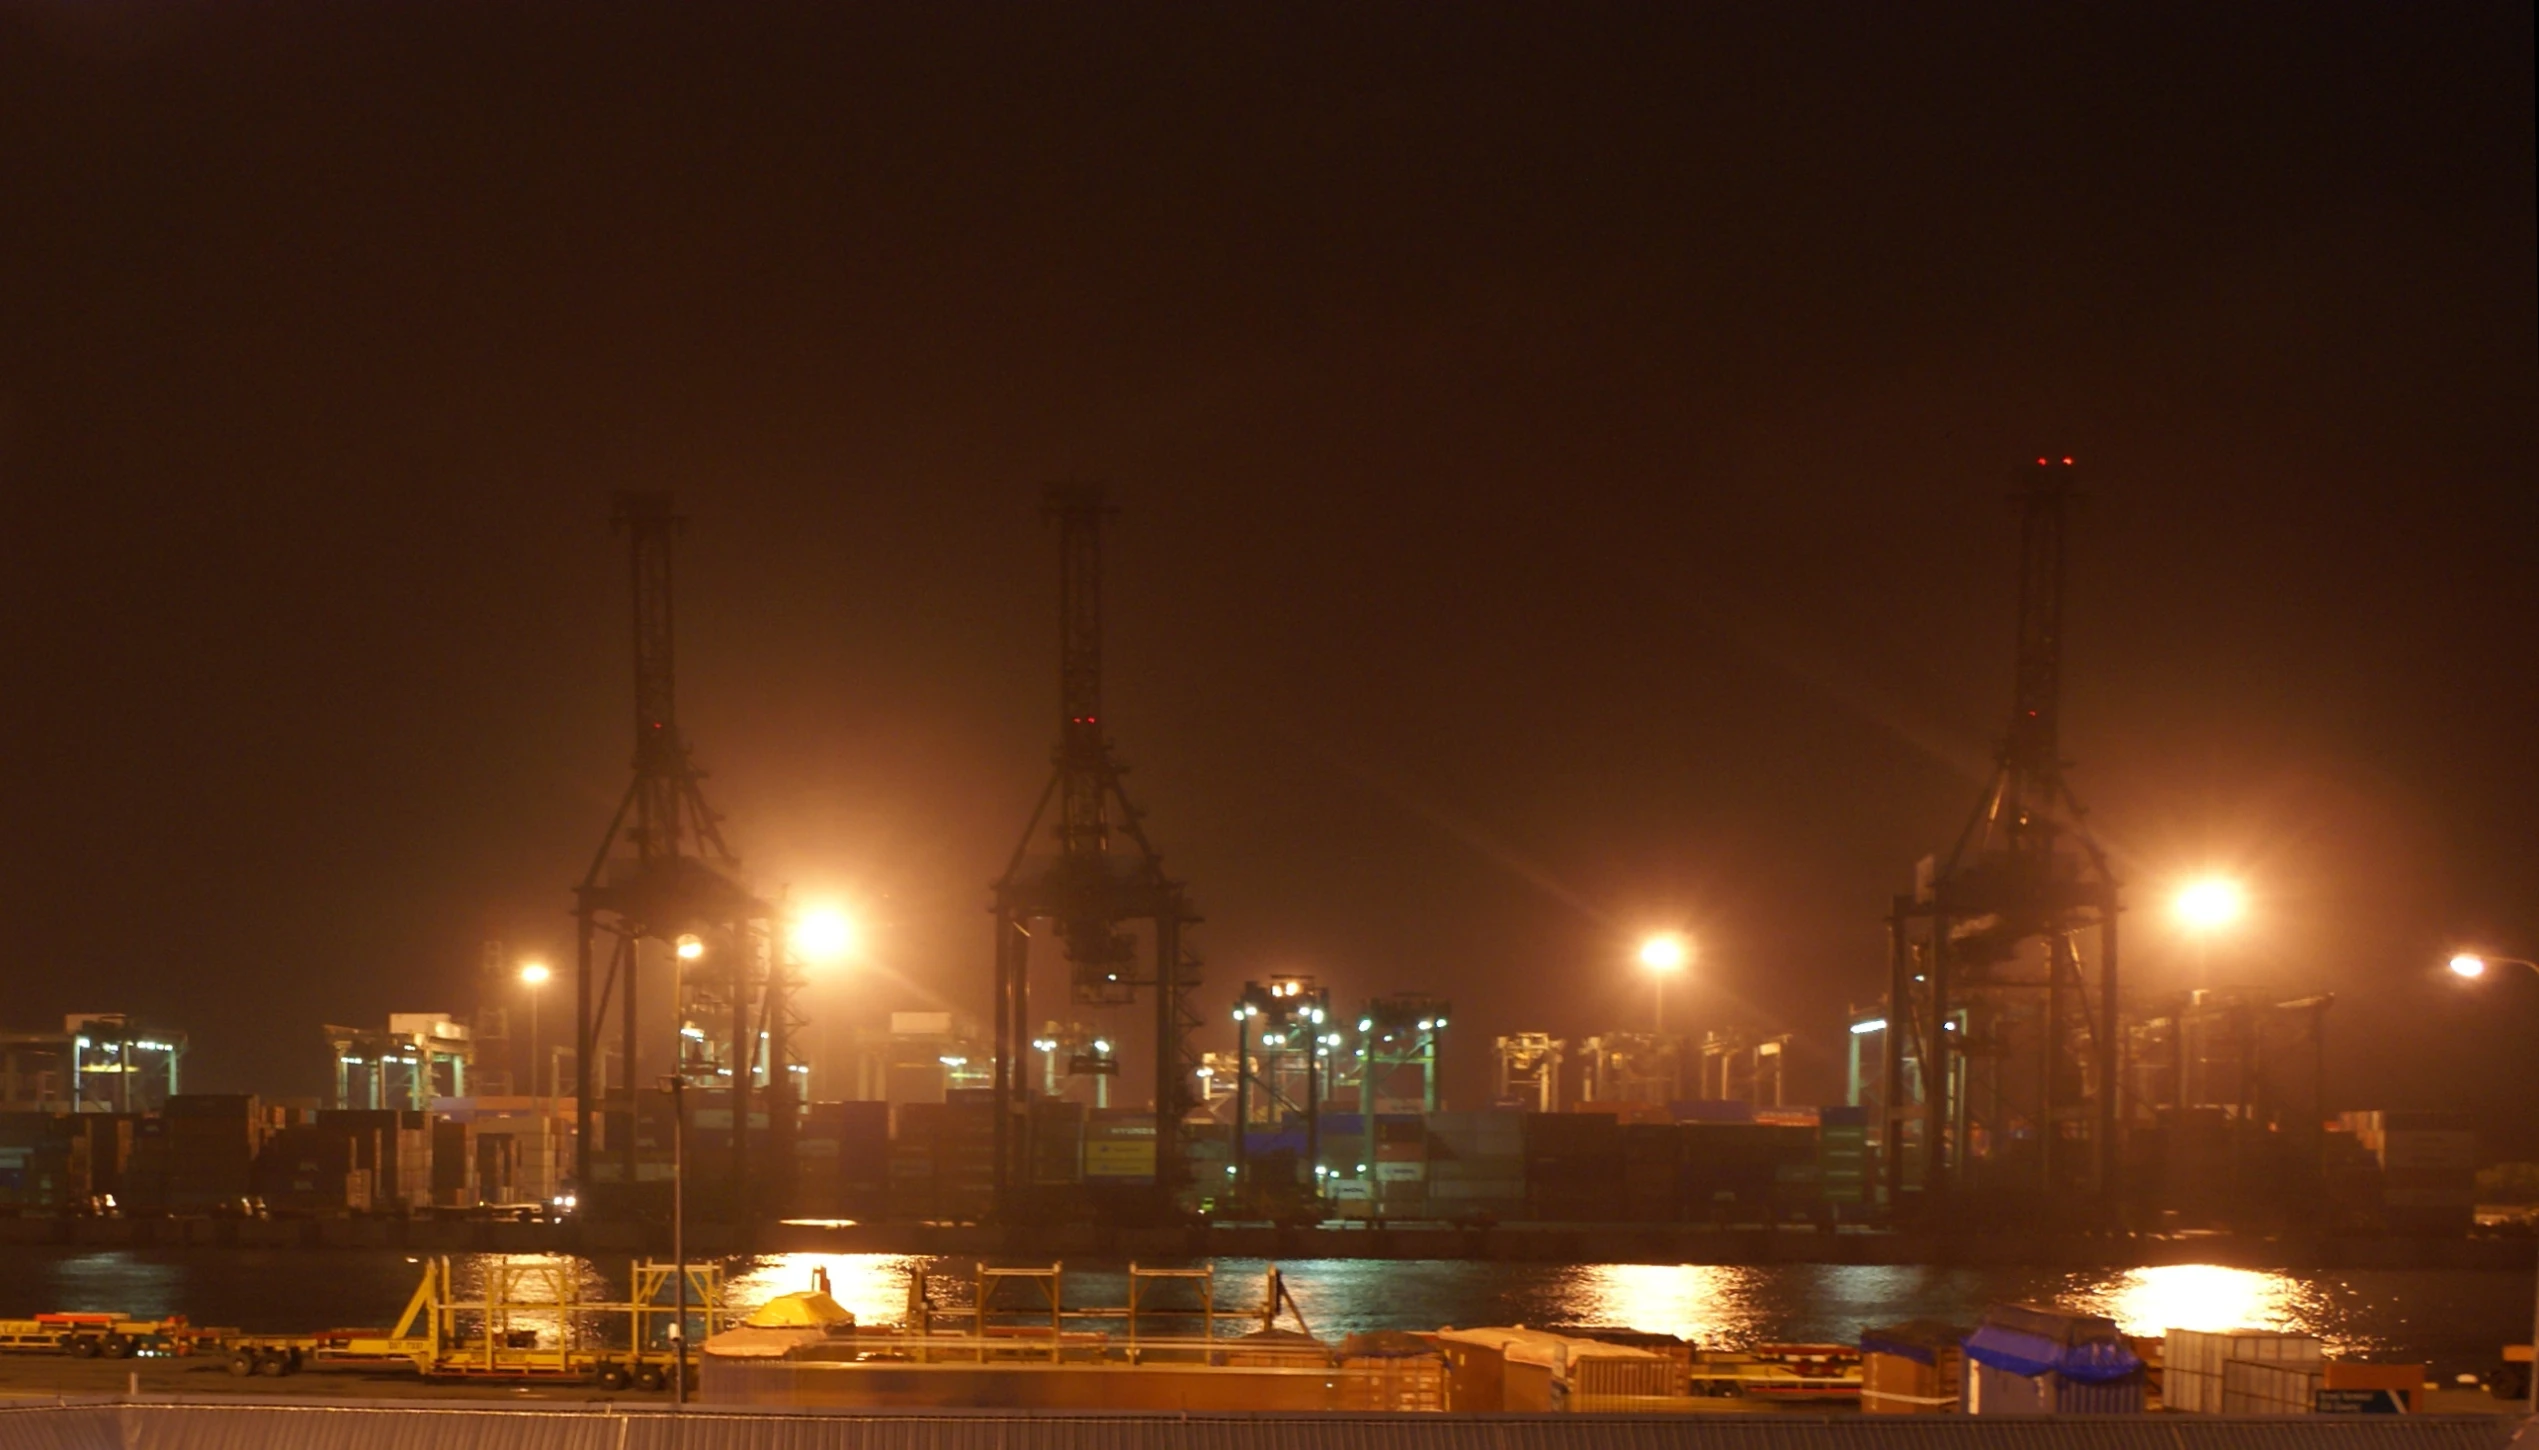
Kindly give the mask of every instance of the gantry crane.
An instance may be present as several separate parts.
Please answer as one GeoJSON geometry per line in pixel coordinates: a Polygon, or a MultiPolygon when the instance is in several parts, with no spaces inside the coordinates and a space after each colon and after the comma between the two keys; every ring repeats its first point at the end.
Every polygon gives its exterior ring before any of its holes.
{"type": "Polygon", "coordinates": [[[1196,1020],[1189,1001],[1198,970],[1183,933],[1197,921],[1183,883],[1169,876],[1126,791],[1102,721],[1101,539],[1104,523],[1116,512],[1099,484],[1061,484],[1046,490],[1043,516],[1058,527],[1060,543],[1060,721],[1052,774],[993,893],[996,1184],[1001,1211],[1010,1213],[1013,1168],[1029,1151],[1016,1137],[1027,1130],[1029,1014],[1029,923],[1051,921],[1069,967],[1073,999],[1089,1006],[1126,1005],[1142,990],[1152,991],[1154,1007],[1156,1192],[1167,1203],[1187,1177],[1180,1150],[1180,1128],[1197,1066],[1188,1039],[1196,1020]],[[1148,961],[1140,969],[1137,939],[1123,928],[1140,921],[1149,926],[1148,961]],[[1055,801],[1054,853],[1033,852],[1055,801]]]}
{"type": "Polygon", "coordinates": [[[605,1086],[607,1113],[625,1124],[623,1139],[606,1144],[615,1181],[630,1187],[638,1180],[639,987],[659,972],[675,973],[678,1020],[665,1033],[672,1070],[710,1087],[727,1074],[734,1109],[729,1181],[736,1217],[747,1217],[751,1200],[750,1109],[762,1071],[769,1085],[770,1161],[780,1174],[792,1161],[791,986],[796,975],[782,928],[782,906],[750,889],[703,793],[703,778],[677,720],[672,543],[686,526],[668,493],[627,491],[615,494],[612,526],[630,545],[635,699],[633,777],[575,894],[577,1019],[575,1039],[576,1175],[588,1202],[599,1161],[594,1122],[604,1103],[596,1075],[612,998],[619,1014],[621,1080],[605,1086]]]}
{"type": "Polygon", "coordinates": [[[2019,481],[2021,555],[2014,699],[1993,774],[1948,856],[1923,862],[1914,891],[1893,900],[1884,1076],[1884,1176],[1891,1205],[1907,1187],[1908,1138],[1919,1138],[1920,1189],[1929,1200],[1977,1188],[2063,1199],[2092,1192],[2112,1211],[2120,1189],[2121,1153],[2117,1140],[2119,887],[2065,777],[2058,736],[2068,529],[2074,460],[2040,456],[2019,481]],[[2034,1140],[2033,1162],[2007,1150],[2022,1119],[2034,1140]],[[1980,1143],[1988,1152],[1981,1176],[1970,1173],[1969,1154],[1980,1143]],[[2094,974],[2079,947],[2084,934],[2095,936],[2094,974]]]}

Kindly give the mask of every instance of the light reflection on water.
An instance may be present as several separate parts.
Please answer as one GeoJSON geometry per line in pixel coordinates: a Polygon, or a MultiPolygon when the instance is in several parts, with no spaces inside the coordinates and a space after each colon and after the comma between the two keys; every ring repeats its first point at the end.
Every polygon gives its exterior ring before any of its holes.
{"type": "Polygon", "coordinates": [[[1607,1264],[1575,1267],[1565,1296],[1569,1323],[1624,1326],[1673,1335],[1700,1344],[1744,1344],[1771,1337],[1763,1323],[1756,1292],[1756,1270],[1747,1266],[1607,1264]]]}
{"type": "Polygon", "coordinates": [[[2321,1277],[2303,1279],[2285,1273],[2204,1265],[2175,1265],[2134,1269],[2077,1279],[2061,1297],[2069,1306],[2108,1315],[2129,1335],[2158,1336],[2173,1328],[2212,1331],[2251,1328],[2280,1330],[2316,1336],[2334,1354],[2366,1353],[2379,1348],[2384,1337],[2360,1332],[2349,1320],[2350,1305],[2336,1291],[2348,1287],[2339,1280],[2321,1277]]]}

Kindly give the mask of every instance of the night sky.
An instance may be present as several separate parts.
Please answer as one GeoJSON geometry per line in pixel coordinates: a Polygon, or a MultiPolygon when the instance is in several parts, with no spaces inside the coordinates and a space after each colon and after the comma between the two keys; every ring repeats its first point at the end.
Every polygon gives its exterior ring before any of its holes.
{"type": "Polygon", "coordinates": [[[682,714],[734,843],[764,880],[848,902],[872,924],[870,958],[819,989],[825,1021],[986,1002],[987,893],[1045,776],[1056,727],[1055,540],[1037,518],[1045,481],[1112,481],[1108,714],[1152,830],[1203,909],[1211,1024],[1244,976],[1305,969],[1341,992],[1426,987],[1457,1003],[1452,1095],[1479,1106],[1492,1034],[1643,1024],[1642,931],[1681,926],[1702,954],[1669,1017],[1800,1033],[1799,1098],[1836,1095],[1841,1014],[1882,990],[1886,902],[1964,820],[2010,700],[2015,465],[2044,451],[2080,459],[2064,736],[2074,782],[2133,889],[2132,983],[2329,989],[2339,1105],[2479,1108],[2499,1150],[2539,1150],[2539,979],[2455,985],[2438,963],[2458,943],[2539,956],[2539,313],[2530,6],[752,6],[12,2],[0,8],[0,680],[6,1025],[124,1009],[189,1030],[195,1087],[310,1094],[327,1079],[319,1023],[468,1004],[479,941],[560,954],[569,897],[624,783],[630,752],[625,563],[606,526],[611,489],[674,489],[693,522],[681,559],[682,714]],[[2199,951],[2163,907],[2178,880],[2211,868],[2247,881],[2251,919],[2199,951]]]}

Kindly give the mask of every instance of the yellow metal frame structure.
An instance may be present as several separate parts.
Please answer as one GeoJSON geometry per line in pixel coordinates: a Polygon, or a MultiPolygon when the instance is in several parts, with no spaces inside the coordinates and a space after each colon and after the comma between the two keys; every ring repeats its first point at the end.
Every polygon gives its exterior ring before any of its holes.
{"type": "MultiPolygon", "coordinates": [[[[456,1292],[448,1257],[436,1255],[388,1342],[408,1353],[425,1376],[521,1379],[586,1379],[609,1365],[667,1367],[676,1363],[675,1346],[655,1346],[655,1332],[677,1317],[675,1305],[662,1302],[664,1287],[674,1284],[676,1266],[641,1261],[633,1267],[627,1300],[582,1299],[579,1261],[573,1258],[491,1259],[481,1295],[463,1298],[456,1292]],[[602,1326],[621,1318],[627,1327],[623,1345],[614,1342],[602,1326]],[[424,1321],[421,1335],[415,1333],[417,1318],[424,1321]]],[[[689,1264],[689,1313],[708,1338],[726,1326],[720,1265],[689,1264]]],[[[370,1347],[355,1340],[347,1349],[358,1355],[370,1347]]]]}
{"type": "Polygon", "coordinates": [[[976,1293],[959,1332],[939,1332],[935,1325],[950,1317],[933,1304],[925,1268],[912,1269],[905,1321],[895,1332],[864,1328],[854,1341],[859,1358],[932,1364],[1008,1362],[1085,1363],[1091,1362],[1224,1364],[1227,1355],[1248,1349],[1240,1340],[1220,1334],[1226,1320],[1272,1328],[1284,1311],[1294,1313],[1296,1326],[1311,1335],[1301,1311],[1274,1266],[1265,1273],[1263,1302],[1253,1310],[1228,1310],[1219,1301],[1213,1268],[1150,1268],[1130,1263],[1126,1306],[1066,1307],[1064,1263],[1040,1267],[993,1267],[982,1262],[976,1266],[976,1293]],[[1158,1306],[1153,1296],[1166,1284],[1189,1283],[1196,1287],[1197,1307],[1158,1306]],[[1028,1285],[1032,1292],[1029,1307],[998,1302],[1001,1289],[1010,1284],[1028,1285]],[[1155,1320],[1198,1322],[1199,1334],[1152,1332],[1155,1320]],[[1086,1321],[1120,1321],[1126,1332],[1118,1338],[1101,1329],[1068,1327],[1086,1321]]]}
{"type": "MultiPolygon", "coordinates": [[[[519,1380],[590,1379],[613,1366],[631,1376],[646,1368],[667,1372],[678,1358],[665,1330],[677,1318],[674,1265],[645,1261],[632,1266],[628,1300],[584,1299],[578,1258],[488,1256],[482,1292],[461,1296],[448,1255],[430,1257],[395,1326],[383,1335],[267,1335],[189,1326],[181,1319],[142,1321],[102,1313],[51,1317],[64,1321],[0,1320],[0,1350],[71,1352],[74,1338],[89,1337],[92,1353],[194,1353],[209,1349],[230,1355],[235,1373],[287,1373],[305,1364],[407,1364],[424,1376],[519,1380]],[[616,1320],[624,1323],[622,1342],[611,1330],[616,1320]],[[105,1347],[111,1340],[128,1347],[119,1352],[105,1347]]],[[[724,1302],[721,1266],[710,1262],[688,1265],[689,1318],[703,1331],[691,1343],[727,1328],[733,1317],[724,1302]]]]}

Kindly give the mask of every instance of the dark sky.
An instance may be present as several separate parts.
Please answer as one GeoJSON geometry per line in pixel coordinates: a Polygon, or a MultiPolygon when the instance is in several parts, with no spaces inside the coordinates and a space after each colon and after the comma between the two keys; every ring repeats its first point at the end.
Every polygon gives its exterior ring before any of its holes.
{"type": "Polygon", "coordinates": [[[464,1003],[480,939],[552,952],[629,758],[624,564],[605,527],[610,489],[671,488],[695,521],[682,558],[683,712],[736,845],[768,879],[853,901],[877,923],[873,960],[823,991],[829,1021],[985,996],[985,894],[1044,776],[1055,720],[1054,543],[1035,515],[1047,479],[1113,480],[1110,717],[1157,836],[1205,909],[1211,1021],[1242,976],[1310,969],[1343,992],[1425,986],[1457,1001],[1456,1095],[1478,1099],[1492,1033],[1621,1026],[1648,1010],[1629,944],[1651,925],[1686,926],[1703,949],[1679,1020],[1801,1032],[1808,1096],[1831,1095],[1841,1012],[1880,990],[1885,900],[1961,822],[2010,691],[2014,464],[2043,451],[2078,456],[2090,495],[2074,545],[2066,748],[2135,893],[2133,979],[2148,991],[2205,979],[2332,990],[2344,1103],[2476,1106],[2539,1147],[2539,980],[2462,991],[2430,973],[2454,941],[2539,956],[2539,343],[2530,6],[801,6],[8,2],[0,12],[0,625],[7,1020],[126,1008],[191,1030],[198,1086],[316,1091],[322,1022],[464,1003]],[[2175,881],[2209,867],[2244,875],[2255,915],[2199,961],[2160,908],[2175,881]]]}

